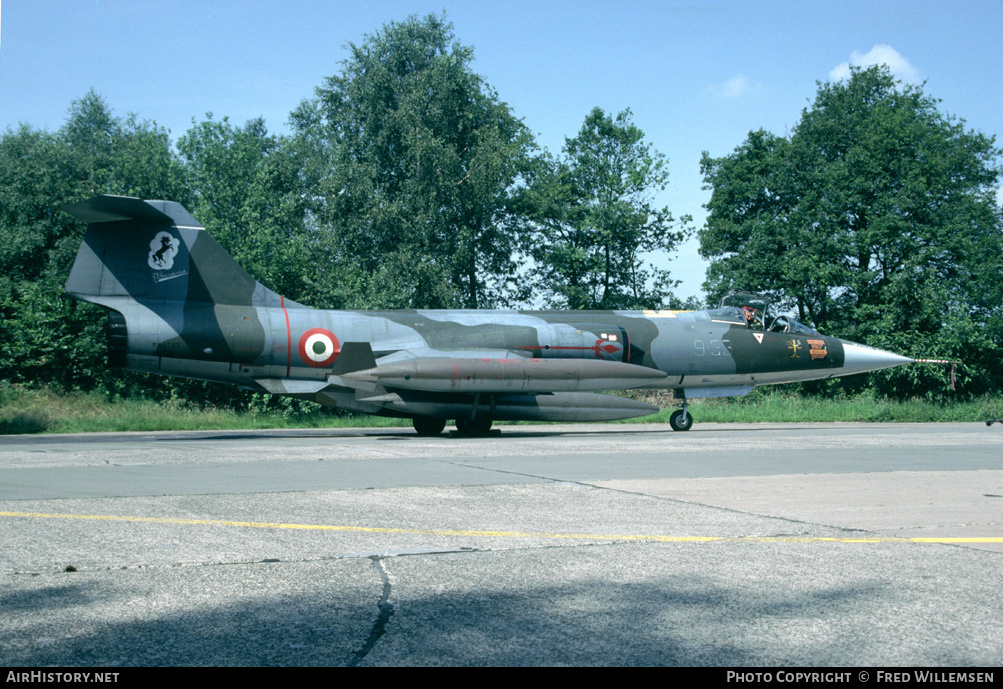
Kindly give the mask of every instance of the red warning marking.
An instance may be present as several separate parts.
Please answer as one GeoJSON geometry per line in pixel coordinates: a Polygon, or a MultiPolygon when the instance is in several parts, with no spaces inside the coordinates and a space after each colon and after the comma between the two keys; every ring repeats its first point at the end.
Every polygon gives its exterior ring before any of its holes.
{"type": "Polygon", "coordinates": [[[555,351],[572,351],[593,352],[597,358],[604,358],[602,352],[610,354],[621,351],[622,347],[616,343],[611,343],[605,339],[598,339],[593,346],[555,346],[549,345],[539,346],[516,346],[515,349],[519,349],[555,351]]]}
{"type": "Polygon", "coordinates": [[[313,328],[305,332],[299,339],[298,350],[301,360],[308,366],[318,368],[326,368],[333,364],[340,353],[340,343],[337,337],[330,331],[322,328],[313,328]]]}
{"type": "Polygon", "coordinates": [[[761,344],[763,340],[763,333],[753,333],[753,334],[757,341],[761,344]]]}
{"type": "Polygon", "coordinates": [[[617,344],[611,343],[604,339],[597,340],[593,349],[597,358],[603,358],[602,351],[612,355],[615,352],[620,351],[621,347],[617,344]]]}

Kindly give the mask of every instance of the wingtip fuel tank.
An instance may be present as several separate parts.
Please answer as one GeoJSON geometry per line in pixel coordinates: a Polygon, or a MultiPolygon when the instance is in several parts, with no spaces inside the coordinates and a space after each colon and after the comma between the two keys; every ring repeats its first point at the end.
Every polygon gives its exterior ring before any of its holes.
{"type": "Polygon", "coordinates": [[[513,356],[506,358],[458,358],[436,357],[401,361],[345,375],[349,378],[357,380],[374,379],[384,385],[399,389],[462,393],[529,393],[572,392],[627,389],[656,384],[668,376],[657,369],[614,361],[581,359],[544,359],[513,356]]]}

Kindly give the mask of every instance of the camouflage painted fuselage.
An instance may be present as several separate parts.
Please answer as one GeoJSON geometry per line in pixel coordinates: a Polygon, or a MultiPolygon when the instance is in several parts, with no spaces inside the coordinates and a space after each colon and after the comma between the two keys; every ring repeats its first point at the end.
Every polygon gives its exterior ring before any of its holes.
{"type": "Polygon", "coordinates": [[[644,387],[671,388],[683,397],[742,395],[757,385],[839,376],[904,363],[909,359],[822,335],[795,323],[776,332],[759,325],[752,327],[741,308],[689,312],[577,311],[328,311],[308,308],[272,292],[249,276],[179,204],[100,195],[65,209],[90,224],[65,288],[69,295],[111,308],[111,360],[134,370],[237,384],[253,389],[299,397],[367,413],[451,418],[481,409],[494,418],[582,420],[629,417],[653,411],[650,406],[588,391],[644,387]]]}

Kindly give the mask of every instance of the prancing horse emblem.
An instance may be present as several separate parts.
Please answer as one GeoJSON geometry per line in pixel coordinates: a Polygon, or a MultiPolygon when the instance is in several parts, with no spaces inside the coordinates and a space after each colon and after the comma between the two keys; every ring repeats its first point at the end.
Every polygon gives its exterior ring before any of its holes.
{"type": "Polygon", "coordinates": [[[150,243],[150,252],[148,258],[148,265],[155,270],[170,270],[173,266],[174,257],[178,252],[179,241],[168,232],[160,231],[150,243]]]}

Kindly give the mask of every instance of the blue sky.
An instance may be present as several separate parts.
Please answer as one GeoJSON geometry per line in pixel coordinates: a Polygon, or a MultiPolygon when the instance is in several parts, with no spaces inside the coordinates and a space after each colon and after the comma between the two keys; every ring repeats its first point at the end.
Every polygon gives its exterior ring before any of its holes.
{"type": "MultiPolygon", "coordinates": [[[[287,114],[327,76],[338,72],[349,42],[359,43],[387,22],[444,11],[460,42],[475,49],[474,67],[537,135],[539,144],[557,153],[595,105],[614,113],[628,107],[652,144],[669,158],[671,186],[656,199],[678,215],[690,213],[700,225],[708,198],[698,169],[702,150],[721,157],[740,145],[750,130],[763,128],[781,135],[795,126],[821,81],[839,78],[848,62],[888,62],[903,80],[926,83],[925,92],[942,100],[942,111],[966,120],[969,127],[990,135],[1003,135],[1003,92],[999,71],[1003,61],[1003,0],[959,2],[793,2],[549,1],[480,1],[206,0],[0,0],[0,130],[23,122],[52,131],[62,125],[71,102],[94,87],[119,116],[134,113],[169,129],[175,140],[208,111],[239,124],[261,115],[272,132],[285,132],[287,114]]],[[[705,268],[692,242],[667,261],[676,277],[685,280],[679,295],[699,294],[705,268]]]]}

